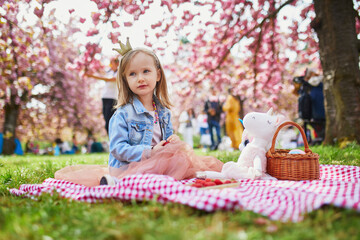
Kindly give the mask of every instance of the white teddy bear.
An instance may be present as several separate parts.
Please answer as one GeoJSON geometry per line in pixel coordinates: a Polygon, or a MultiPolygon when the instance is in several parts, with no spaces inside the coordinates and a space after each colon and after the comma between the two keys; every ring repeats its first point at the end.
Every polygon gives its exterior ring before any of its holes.
{"type": "Polygon", "coordinates": [[[221,172],[209,171],[199,172],[195,173],[198,178],[208,178],[231,179],[275,179],[266,173],[266,165],[267,161],[266,157],[266,153],[271,146],[271,141],[278,126],[286,119],[281,115],[274,116],[271,108],[267,113],[251,112],[244,116],[243,123],[245,129],[242,138],[244,142],[248,137],[252,137],[252,140],[243,149],[239,157],[237,162],[230,161],[224,164],[221,172]]]}

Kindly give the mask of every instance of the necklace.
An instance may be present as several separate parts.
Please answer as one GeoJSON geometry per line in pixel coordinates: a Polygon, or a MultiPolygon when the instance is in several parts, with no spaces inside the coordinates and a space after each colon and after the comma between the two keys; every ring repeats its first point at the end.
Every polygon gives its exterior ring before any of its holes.
{"type": "Polygon", "coordinates": [[[159,119],[158,113],[154,100],[153,102],[153,106],[155,114],[155,117],[154,124],[157,124],[159,119]]]}

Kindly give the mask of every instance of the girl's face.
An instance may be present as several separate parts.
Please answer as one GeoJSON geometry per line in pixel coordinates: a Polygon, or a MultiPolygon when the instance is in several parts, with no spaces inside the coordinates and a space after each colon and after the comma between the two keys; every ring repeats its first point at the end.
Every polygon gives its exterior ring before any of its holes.
{"type": "Polygon", "coordinates": [[[146,54],[142,52],[138,52],[132,59],[129,63],[125,72],[125,76],[128,83],[130,90],[140,98],[152,97],[156,84],[160,79],[160,71],[156,68],[153,57],[146,54]]]}

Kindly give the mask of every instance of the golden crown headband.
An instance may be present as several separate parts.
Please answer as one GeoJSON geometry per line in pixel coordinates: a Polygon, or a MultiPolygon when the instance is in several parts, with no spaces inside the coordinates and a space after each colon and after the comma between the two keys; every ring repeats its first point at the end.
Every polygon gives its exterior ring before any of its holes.
{"type": "Polygon", "coordinates": [[[129,37],[127,37],[126,45],[124,44],[120,41],[119,40],[120,48],[115,48],[111,49],[114,50],[118,52],[121,56],[123,56],[127,53],[132,50],[132,48],[129,41],[129,37]]]}
{"type": "MultiPolygon", "coordinates": [[[[120,48],[115,48],[111,49],[116,51],[122,56],[126,55],[129,51],[133,50],[132,46],[131,46],[129,41],[129,37],[127,37],[126,45],[121,42],[120,40],[118,41],[120,45],[120,48]]],[[[156,59],[156,65],[159,69],[160,67],[160,62],[157,56],[153,53],[152,53],[154,58],[156,59]]],[[[121,65],[122,58],[119,64],[121,65]]]]}

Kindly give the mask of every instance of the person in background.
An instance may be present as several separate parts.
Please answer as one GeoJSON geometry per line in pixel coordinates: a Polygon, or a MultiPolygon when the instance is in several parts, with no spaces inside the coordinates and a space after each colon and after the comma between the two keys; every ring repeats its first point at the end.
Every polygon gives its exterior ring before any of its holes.
{"type": "Polygon", "coordinates": [[[25,153],[33,153],[34,151],[34,143],[29,140],[28,140],[25,145],[25,153]]]}
{"type": "Polygon", "coordinates": [[[53,152],[54,156],[59,156],[62,152],[62,146],[63,142],[60,138],[56,138],[53,144],[53,152]]]}
{"type": "Polygon", "coordinates": [[[220,116],[222,112],[222,109],[218,96],[216,96],[216,91],[213,87],[209,90],[211,91],[211,95],[209,98],[205,103],[204,111],[207,113],[207,117],[209,128],[211,139],[211,150],[216,150],[221,141],[221,133],[220,120],[220,116]],[[216,142],[213,135],[213,133],[214,128],[215,129],[217,138],[216,142]]]}
{"type": "Polygon", "coordinates": [[[227,136],[229,136],[231,140],[232,144],[231,145],[233,149],[238,150],[241,143],[242,138],[243,128],[241,123],[239,120],[239,113],[241,109],[239,97],[234,95],[233,90],[231,87],[228,91],[228,95],[222,109],[225,113],[226,114],[225,119],[225,124],[227,136]]]}
{"type": "Polygon", "coordinates": [[[72,142],[72,147],[71,151],[74,153],[78,153],[79,151],[78,143],[77,142],[76,137],[77,136],[73,135],[72,142]]]}
{"type": "Polygon", "coordinates": [[[306,70],[304,80],[311,85],[310,95],[311,99],[311,117],[312,119],[310,123],[316,134],[316,139],[312,141],[318,142],[322,142],[325,137],[325,110],[324,106],[323,83],[323,77],[315,71],[315,69],[310,68],[306,70]]]}
{"type": "Polygon", "coordinates": [[[195,116],[194,111],[192,108],[188,108],[187,110],[182,112],[180,115],[179,119],[180,125],[180,129],[182,129],[182,134],[185,142],[189,144],[193,149],[194,145],[193,139],[194,133],[194,132],[196,128],[195,116]]]}
{"type": "Polygon", "coordinates": [[[92,144],[95,142],[94,139],[95,138],[91,135],[89,135],[87,139],[86,147],[86,151],[87,153],[91,153],[92,144]]]}
{"type": "Polygon", "coordinates": [[[104,152],[103,146],[101,142],[97,141],[94,137],[94,141],[91,145],[91,149],[90,152],[93,153],[99,153],[104,152]]]}
{"type": "Polygon", "coordinates": [[[105,84],[102,96],[103,111],[103,115],[105,122],[105,128],[108,134],[109,132],[109,123],[110,119],[115,111],[114,105],[115,106],[117,100],[118,92],[116,84],[116,74],[119,61],[117,58],[113,58],[110,62],[110,69],[108,73],[107,72],[108,77],[103,77],[90,74],[84,74],[88,77],[90,77],[96,79],[105,81],[105,84]]]}
{"type": "Polygon", "coordinates": [[[68,141],[64,141],[62,145],[62,154],[73,154],[74,152],[72,151],[72,147],[70,147],[70,145],[68,141]]]}
{"type": "Polygon", "coordinates": [[[198,131],[200,135],[200,144],[202,145],[203,151],[205,151],[207,147],[211,145],[211,141],[210,137],[204,135],[209,135],[209,126],[207,120],[207,113],[206,115],[205,111],[201,111],[198,115],[196,119],[197,123],[198,131]],[[210,141],[206,141],[209,139],[210,139],[210,141]]]}

